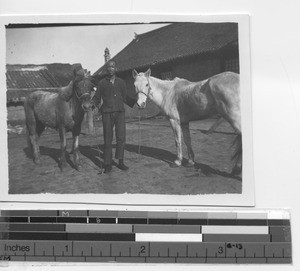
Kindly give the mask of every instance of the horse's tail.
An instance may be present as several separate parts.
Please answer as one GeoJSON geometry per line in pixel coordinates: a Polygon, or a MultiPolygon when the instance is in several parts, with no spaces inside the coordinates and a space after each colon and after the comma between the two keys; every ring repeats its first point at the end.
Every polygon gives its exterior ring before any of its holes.
{"type": "Polygon", "coordinates": [[[240,160],[241,162],[242,156],[242,135],[240,132],[235,138],[232,144],[232,147],[236,148],[235,149],[233,155],[231,159],[234,163],[236,165],[240,160]]]}

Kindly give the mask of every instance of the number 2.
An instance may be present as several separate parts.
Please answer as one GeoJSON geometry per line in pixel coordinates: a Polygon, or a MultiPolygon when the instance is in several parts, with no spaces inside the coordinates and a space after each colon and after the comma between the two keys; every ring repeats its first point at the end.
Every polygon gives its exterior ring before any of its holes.
{"type": "Polygon", "coordinates": [[[141,246],[140,249],[140,253],[145,253],[145,246],[141,246]]]}

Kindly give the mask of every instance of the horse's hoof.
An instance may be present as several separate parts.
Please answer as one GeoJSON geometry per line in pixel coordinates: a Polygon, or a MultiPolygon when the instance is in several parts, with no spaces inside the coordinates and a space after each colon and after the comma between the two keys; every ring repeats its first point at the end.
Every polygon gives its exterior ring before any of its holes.
{"type": "Polygon", "coordinates": [[[194,167],[195,166],[195,162],[192,160],[188,160],[188,162],[186,166],[187,167],[194,167]]]}
{"type": "Polygon", "coordinates": [[[173,164],[170,165],[171,169],[172,168],[180,167],[181,165],[181,161],[177,160],[175,160],[173,164]]]}
{"type": "Polygon", "coordinates": [[[59,161],[59,167],[61,170],[62,171],[67,168],[67,163],[64,161],[59,161]]]}
{"type": "Polygon", "coordinates": [[[181,160],[175,160],[174,162],[177,166],[181,166],[181,160]]]}
{"type": "Polygon", "coordinates": [[[41,162],[40,158],[34,158],[34,163],[38,165],[42,163],[41,162]]]}

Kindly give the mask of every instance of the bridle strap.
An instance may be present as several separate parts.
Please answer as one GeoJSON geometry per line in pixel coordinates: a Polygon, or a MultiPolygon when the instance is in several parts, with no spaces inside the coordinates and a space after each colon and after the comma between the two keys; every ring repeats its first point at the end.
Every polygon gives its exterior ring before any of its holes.
{"type": "MultiPolygon", "coordinates": [[[[76,90],[77,89],[74,89],[75,95],[79,102],[80,102],[83,96],[88,95],[89,95],[91,101],[91,97],[92,98],[90,93],[86,93],[88,92],[82,94],[79,96],[76,90]]],[[[82,109],[85,111],[87,111],[84,107],[82,103],[81,105],[82,109]]]]}
{"type": "Polygon", "coordinates": [[[148,98],[150,94],[151,89],[152,89],[150,85],[149,78],[147,78],[148,84],[148,93],[147,94],[142,91],[137,91],[136,93],[138,94],[139,93],[143,94],[148,98]]]}
{"type": "Polygon", "coordinates": [[[74,91],[76,96],[79,101],[80,101],[83,96],[88,95],[90,96],[91,99],[91,94],[86,92],[87,93],[84,93],[79,96],[76,90],[76,88],[74,91]]]}
{"type": "Polygon", "coordinates": [[[76,91],[75,89],[75,93],[78,100],[80,100],[83,96],[88,95],[91,97],[91,94],[89,93],[83,93],[83,94],[79,96],[77,92],[76,91]]]}

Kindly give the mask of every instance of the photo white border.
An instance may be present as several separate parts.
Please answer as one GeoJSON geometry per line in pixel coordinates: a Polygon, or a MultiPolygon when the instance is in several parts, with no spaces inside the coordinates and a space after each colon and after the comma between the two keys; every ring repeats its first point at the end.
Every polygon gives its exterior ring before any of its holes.
{"type": "Polygon", "coordinates": [[[0,70],[1,101],[0,106],[1,117],[0,124],[2,128],[0,134],[2,143],[0,147],[2,162],[0,167],[2,178],[0,185],[0,200],[10,202],[69,203],[90,203],[106,205],[115,205],[120,206],[124,205],[151,206],[194,206],[254,206],[254,179],[253,156],[252,103],[250,59],[250,33],[249,24],[250,16],[246,14],[218,15],[187,15],[145,14],[111,14],[73,15],[68,14],[64,15],[40,15],[0,16],[0,57],[1,61],[0,70]],[[239,26],[239,48],[241,91],[242,125],[243,145],[243,163],[242,194],[236,194],[185,195],[163,195],[141,194],[25,194],[8,194],[8,154],[6,120],[7,113],[6,102],[6,79],[5,75],[6,69],[6,49],[5,26],[10,23],[20,23],[24,24],[35,23],[68,23],[70,24],[75,23],[136,23],[165,22],[237,22],[239,26]]]}

